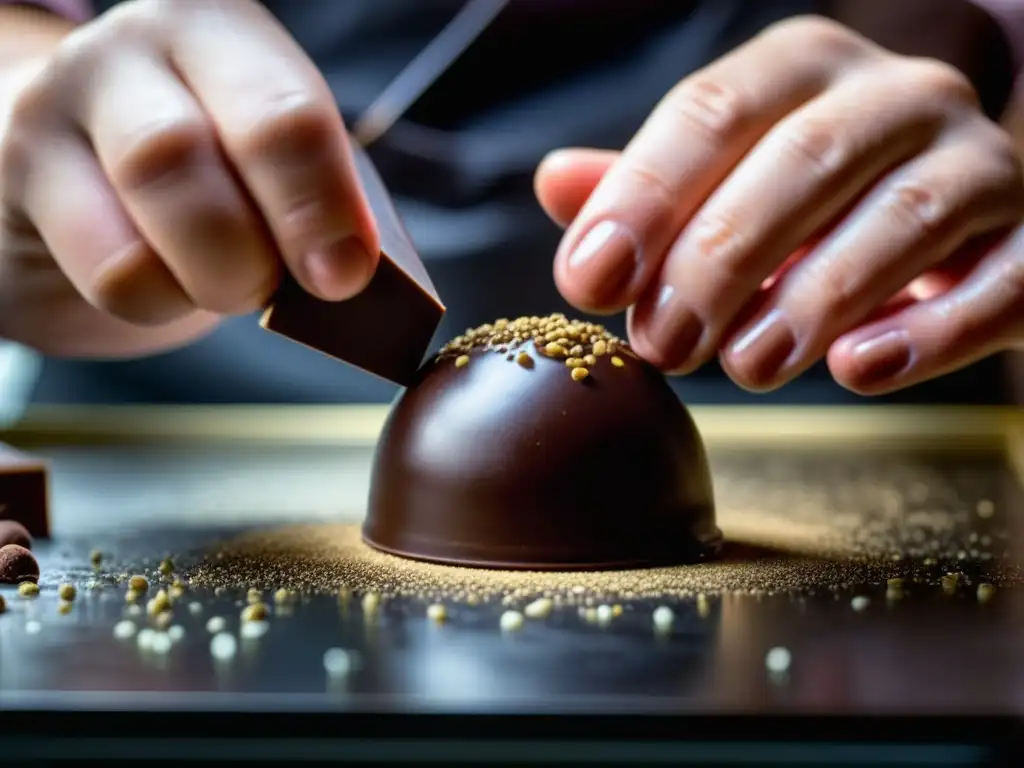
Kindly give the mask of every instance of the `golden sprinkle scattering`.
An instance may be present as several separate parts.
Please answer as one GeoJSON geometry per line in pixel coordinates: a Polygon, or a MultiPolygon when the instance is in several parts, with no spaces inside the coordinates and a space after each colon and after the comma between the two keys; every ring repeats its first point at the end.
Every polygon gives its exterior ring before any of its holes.
{"type": "Polygon", "coordinates": [[[460,368],[464,367],[469,364],[471,358],[467,355],[463,354],[458,356],[455,361],[456,368],[460,368]]]}
{"type": "Polygon", "coordinates": [[[152,623],[157,629],[162,631],[168,629],[173,619],[173,614],[169,611],[164,611],[152,616],[152,623]]]}
{"type": "Polygon", "coordinates": [[[99,550],[93,550],[90,554],[90,561],[93,566],[97,568],[102,564],[103,558],[103,553],[99,550]]]}
{"type": "Polygon", "coordinates": [[[146,608],[147,614],[152,617],[169,610],[171,606],[171,602],[167,593],[163,590],[159,590],[153,598],[148,601],[146,608]]]}
{"type": "Polygon", "coordinates": [[[58,596],[61,600],[70,602],[76,599],[77,591],[74,585],[69,583],[59,585],[58,590],[58,596]]]}
{"type": "Polygon", "coordinates": [[[254,604],[262,602],[262,593],[259,589],[255,588],[250,588],[247,593],[246,601],[250,604],[254,604]]]}
{"type": "Polygon", "coordinates": [[[31,582],[22,582],[18,587],[18,592],[21,597],[26,598],[34,597],[38,595],[40,590],[38,584],[31,582]]]}
{"type": "Polygon", "coordinates": [[[159,569],[160,573],[166,576],[172,575],[174,569],[173,562],[169,557],[160,562],[159,569]]]}
{"type": "Polygon", "coordinates": [[[979,602],[987,602],[995,595],[995,587],[989,583],[982,583],[978,585],[977,592],[977,598],[979,602]]]}
{"type": "Polygon", "coordinates": [[[260,621],[265,620],[268,614],[267,606],[261,602],[257,602],[249,605],[244,608],[241,615],[241,619],[246,622],[260,621]]]}
{"type": "Polygon", "coordinates": [[[72,611],[73,607],[73,602],[65,600],[61,600],[58,605],[58,613],[61,615],[67,615],[72,611]]]}
{"type": "Polygon", "coordinates": [[[610,359],[611,364],[615,367],[620,368],[624,367],[625,363],[619,356],[612,356],[610,359]]]}
{"type": "Polygon", "coordinates": [[[534,362],[527,352],[521,352],[517,355],[516,360],[517,364],[524,368],[531,368],[534,362]]]}
{"type": "Polygon", "coordinates": [[[142,593],[138,590],[129,587],[125,594],[125,602],[131,604],[136,603],[141,596],[142,593]]]}
{"type": "Polygon", "coordinates": [[[571,376],[574,381],[581,382],[589,376],[589,372],[587,368],[581,367],[575,367],[571,372],[571,376]]]}
{"type": "Polygon", "coordinates": [[[145,576],[141,575],[132,575],[129,580],[129,587],[137,592],[144,593],[149,590],[149,583],[145,576]]]}
{"type": "Polygon", "coordinates": [[[274,595],[274,600],[277,605],[287,605],[293,603],[293,592],[283,588],[277,590],[274,595]]]}
{"type": "Polygon", "coordinates": [[[447,619],[447,611],[444,604],[436,603],[427,607],[427,617],[434,622],[441,623],[447,619]]]}
{"type": "Polygon", "coordinates": [[[365,595],[368,606],[375,610],[381,598],[399,597],[422,602],[422,612],[431,604],[497,605],[522,612],[532,601],[551,599],[554,611],[573,613],[604,604],[632,606],[641,600],[668,607],[681,616],[679,603],[689,603],[696,616],[698,595],[704,593],[714,615],[714,598],[725,594],[745,596],[772,595],[870,595],[879,601],[920,595],[944,585],[956,592],[961,584],[991,583],[998,589],[1024,582],[1024,569],[1009,546],[1011,531],[979,519],[973,512],[981,494],[978,468],[949,466],[931,457],[897,462],[873,454],[817,452],[805,455],[717,448],[713,451],[718,521],[729,543],[721,559],[682,566],[600,572],[525,572],[451,567],[389,556],[362,543],[359,524],[335,523],[292,525],[271,530],[247,532],[218,546],[187,571],[191,585],[217,590],[286,589],[302,595],[365,595]],[[898,591],[888,581],[896,577],[904,581],[898,591]],[[968,560],[958,561],[960,551],[968,551],[968,560]]]}

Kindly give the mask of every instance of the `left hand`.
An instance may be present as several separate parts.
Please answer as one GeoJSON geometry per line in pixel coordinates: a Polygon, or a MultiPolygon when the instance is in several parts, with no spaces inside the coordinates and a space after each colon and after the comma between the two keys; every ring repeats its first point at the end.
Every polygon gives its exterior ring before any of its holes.
{"type": "Polygon", "coordinates": [[[957,70],[938,61],[896,56],[832,21],[803,16],[779,24],[680,83],[664,98],[622,153],[580,149],[561,150],[547,157],[536,174],[537,195],[552,218],[568,227],[555,259],[555,282],[569,302],[589,312],[610,313],[629,308],[629,339],[637,352],[666,371],[688,373],[717,354],[731,378],[746,389],[769,390],[794,378],[824,356],[837,382],[861,394],[880,394],[933,378],[1024,342],[1024,207],[1024,173],[1010,137],[981,113],[973,87],[957,70]]]}

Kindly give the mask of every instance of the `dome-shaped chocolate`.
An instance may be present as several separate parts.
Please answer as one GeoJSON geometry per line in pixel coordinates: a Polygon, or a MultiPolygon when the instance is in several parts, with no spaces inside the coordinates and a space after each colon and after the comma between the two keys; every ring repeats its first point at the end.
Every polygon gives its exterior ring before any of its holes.
{"type": "Polygon", "coordinates": [[[715,552],[721,539],[714,518],[712,485],[702,440],[689,414],[660,373],[600,326],[555,315],[496,322],[468,332],[445,346],[398,399],[384,427],[375,455],[364,541],[376,548],[405,557],[468,566],[519,569],[603,569],[692,562],[715,552]]]}

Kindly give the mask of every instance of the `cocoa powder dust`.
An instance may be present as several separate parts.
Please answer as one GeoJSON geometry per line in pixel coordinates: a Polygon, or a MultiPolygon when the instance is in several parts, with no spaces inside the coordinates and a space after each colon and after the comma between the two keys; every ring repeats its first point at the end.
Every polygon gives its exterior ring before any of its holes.
{"type": "Polygon", "coordinates": [[[423,599],[473,602],[516,601],[544,595],[567,604],[716,595],[728,592],[754,594],[836,592],[862,585],[883,585],[890,579],[903,579],[904,583],[937,586],[951,572],[963,586],[985,582],[1003,586],[1023,581],[1020,563],[1011,549],[1012,506],[1020,502],[1019,486],[999,459],[925,458],[903,455],[866,456],[828,451],[812,455],[748,453],[712,454],[719,522],[729,543],[721,560],[692,565],[626,571],[542,573],[467,569],[406,560],[377,552],[362,543],[358,524],[307,524],[250,532],[210,552],[188,574],[192,584],[228,588],[286,589],[306,593],[358,592],[423,599]]]}

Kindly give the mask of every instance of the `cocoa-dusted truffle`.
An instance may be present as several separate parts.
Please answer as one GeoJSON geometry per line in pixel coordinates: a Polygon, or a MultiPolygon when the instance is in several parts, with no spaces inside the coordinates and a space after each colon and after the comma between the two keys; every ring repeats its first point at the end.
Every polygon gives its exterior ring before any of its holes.
{"type": "Polygon", "coordinates": [[[18,584],[24,582],[36,582],[39,577],[39,566],[33,554],[25,547],[15,544],[9,544],[0,548],[0,583],[7,584],[18,584]]]}
{"type": "Polygon", "coordinates": [[[0,520],[0,547],[12,544],[16,544],[31,550],[32,541],[31,537],[27,529],[21,523],[11,520],[0,520]]]}
{"type": "Polygon", "coordinates": [[[714,553],[721,539],[715,523],[712,487],[703,444],[691,418],[662,375],[601,326],[556,315],[497,321],[470,331],[447,344],[398,399],[383,430],[375,456],[364,540],[377,549],[413,558],[469,566],[543,570],[619,568],[695,561],[714,553]]]}

